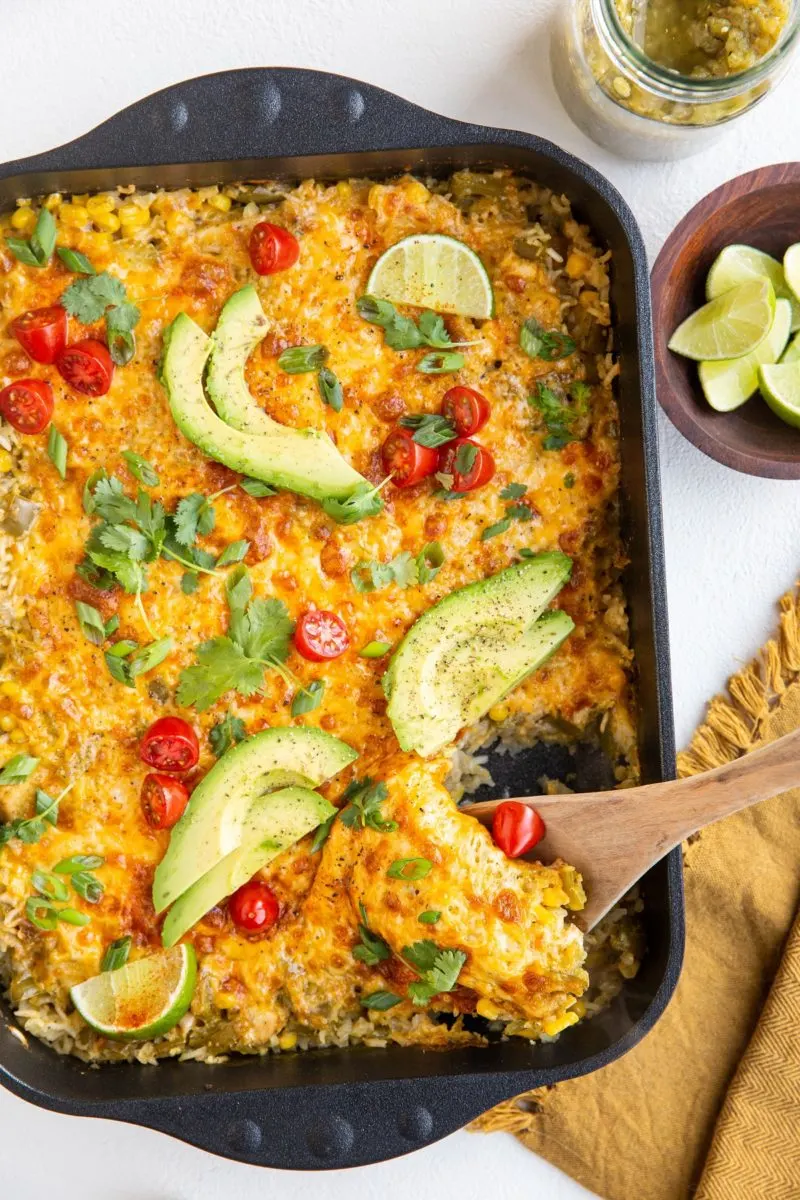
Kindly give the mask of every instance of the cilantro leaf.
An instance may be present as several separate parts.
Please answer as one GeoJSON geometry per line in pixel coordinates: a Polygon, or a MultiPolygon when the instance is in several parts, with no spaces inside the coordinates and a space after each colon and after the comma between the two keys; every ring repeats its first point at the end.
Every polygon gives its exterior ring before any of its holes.
{"type": "Polygon", "coordinates": [[[371,931],[368,926],[367,914],[364,905],[360,903],[359,908],[362,920],[358,925],[358,929],[361,943],[353,949],[353,956],[368,966],[375,966],[379,962],[387,960],[391,955],[390,948],[383,938],[371,931]]]}
{"type": "Polygon", "coordinates": [[[104,471],[98,478],[94,486],[91,496],[93,507],[91,511],[104,521],[112,523],[136,520],[136,503],[125,494],[122,483],[116,476],[107,476],[104,471]]]}
{"type": "Polygon", "coordinates": [[[242,741],[246,735],[244,721],[228,712],[223,719],[217,722],[209,731],[208,738],[210,747],[214,755],[219,758],[234,745],[242,741]]]}
{"type": "Polygon", "coordinates": [[[444,553],[439,542],[430,542],[414,557],[407,551],[403,551],[387,563],[381,563],[374,560],[360,560],[351,571],[350,575],[354,588],[361,593],[381,590],[393,583],[404,588],[417,584],[422,585],[432,580],[444,564],[444,553]]]}
{"type": "Polygon", "coordinates": [[[237,632],[236,640],[248,658],[271,662],[283,662],[288,655],[290,639],[294,629],[294,624],[283,601],[276,599],[264,600],[257,597],[249,603],[240,628],[237,632]]]}
{"type": "Polygon", "coordinates": [[[522,498],[528,490],[526,485],[513,482],[505,486],[499,493],[501,499],[508,500],[517,500],[522,498]]]}
{"type": "Polygon", "coordinates": [[[536,391],[528,400],[529,404],[541,414],[547,433],[541,444],[545,450],[560,450],[571,442],[580,440],[585,435],[578,431],[588,411],[588,401],[591,391],[587,386],[576,381],[570,388],[571,403],[567,397],[561,397],[552,389],[540,383],[536,385],[536,391]]]}
{"type": "Polygon", "coordinates": [[[376,515],[384,508],[384,503],[379,493],[384,483],[374,487],[365,481],[358,484],[351,495],[342,500],[334,497],[326,497],[322,499],[321,504],[324,512],[339,523],[345,525],[353,524],[367,517],[376,515]]]}
{"type": "Polygon", "coordinates": [[[440,414],[432,413],[418,413],[404,416],[400,420],[400,425],[414,430],[413,440],[424,447],[436,448],[454,439],[457,435],[457,431],[449,420],[440,414]]]}
{"type": "Polygon", "coordinates": [[[486,541],[505,532],[510,528],[511,520],[508,516],[489,526],[483,529],[480,536],[480,541],[486,541]]]}
{"type": "Polygon", "coordinates": [[[342,799],[348,803],[338,812],[343,824],[349,828],[370,828],[378,832],[394,832],[398,827],[394,820],[385,820],[381,813],[381,806],[388,797],[388,790],[384,782],[375,783],[370,776],[360,780],[353,780],[344,792],[342,799]]]}
{"type": "Polygon", "coordinates": [[[565,333],[558,331],[548,331],[534,318],[528,318],[521,327],[519,337],[519,344],[528,357],[548,362],[553,362],[565,358],[574,352],[576,345],[575,341],[565,333]]]}
{"type": "Polygon", "coordinates": [[[126,302],[125,288],[121,280],[104,271],[99,274],[79,279],[72,283],[62,295],[61,302],[68,312],[83,324],[92,324],[102,317],[109,306],[122,304],[126,302]]]}
{"type": "Polygon", "coordinates": [[[178,703],[185,707],[194,706],[200,712],[210,707],[223,695],[234,689],[244,696],[252,695],[260,689],[263,681],[263,666],[247,657],[239,645],[226,636],[221,636],[201,644],[196,651],[197,663],[181,671],[177,697],[178,703]]]}
{"type": "Polygon", "coordinates": [[[423,940],[406,947],[402,950],[402,956],[420,974],[420,980],[409,985],[408,994],[416,1005],[426,1004],[437,994],[451,992],[455,987],[461,970],[466,962],[467,957],[464,952],[456,950],[440,950],[432,940],[423,940]]]}
{"type": "Polygon", "coordinates": [[[25,753],[18,753],[10,758],[0,770],[0,785],[10,786],[23,782],[34,772],[40,760],[25,753]]]}

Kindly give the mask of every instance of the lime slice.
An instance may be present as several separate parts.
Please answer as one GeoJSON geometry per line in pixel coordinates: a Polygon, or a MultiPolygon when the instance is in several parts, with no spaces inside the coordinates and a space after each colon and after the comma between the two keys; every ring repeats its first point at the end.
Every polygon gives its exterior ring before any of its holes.
{"type": "Polygon", "coordinates": [[[72,988],[70,994],[73,1004],[88,1025],[104,1036],[118,1040],[154,1038],[171,1030],[188,1010],[194,991],[196,976],[196,957],[191,945],[181,944],[172,948],[135,961],[116,970],[103,972],[72,988]]]}
{"type": "Polygon", "coordinates": [[[751,353],[767,334],[773,323],[775,307],[774,289],[768,279],[762,277],[742,284],[717,297],[689,316],[676,330],[669,343],[669,349],[686,357],[700,361],[736,358],[751,353]]]}
{"type": "Polygon", "coordinates": [[[786,284],[789,290],[789,295],[793,303],[793,314],[792,331],[800,330],[800,243],[795,243],[788,248],[783,258],[783,270],[786,284]]]}
{"type": "MultiPolygon", "coordinates": [[[[750,246],[739,244],[732,244],[723,249],[712,265],[706,280],[706,298],[711,300],[746,282],[765,277],[769,279],[778,298],[788,299],[792,305],[791,331],[800,330],[800,304],[785,273],[785,266],[767,253],[750,246]]],[[[798,263],[798,272],[800,275],[800,263],[798,263]]]]}
{"type": "Polygon", "coordinates": [[[800,360],[800,334],[797,334],[791,341],[783,353],[779,361],[782,363],[788,363],[800,360]]]}
{"type": "Polygon", "coordinates": [[[786,299],[777,299],[774,320],[769,332],[755,350],[744,357],[710,362],[700,362],[699,367],[699,378],[706,398],[711,407],[720,412],[729,412],[741,406],[757,391],[759,385],[758,370],[759,365],[776,363],[784,350],[790,334],[791,305],[786,299]]]}
{"type": "Polygon", "coordinates": [[[800,428],[800,362],[790,362],[759,367],[759,379],[762,395],[773,412],[782,420],[788,424],[800,428]]]}
{"type": "Polygon", "coordinates": [[[488,274],[478,255],[462,242],[443,234],[420,234],[406,237],[391,247],[378,259],[367,282],[367,293],[389,301],[480,319],[490,318],[494,312],[494,296],[488,274]]]}

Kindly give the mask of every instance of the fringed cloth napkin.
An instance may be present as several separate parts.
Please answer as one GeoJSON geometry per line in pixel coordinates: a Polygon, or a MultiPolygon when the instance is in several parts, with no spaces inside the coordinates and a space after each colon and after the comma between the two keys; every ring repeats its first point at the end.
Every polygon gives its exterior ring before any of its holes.
{"type": "MultiPolygon", "coordinates": [[[[597,1073],[505,1102],[474,1123],[473,1130],[513,1132],[528,1147],[607,1200],[799,1200],[800,1190],[800,790],[794,790],[711,826],[684,848],[688,945],[683,972],[672,1004],[651,1033],[625,1057],[597,1073]]],[[[711,700],[706,720],[678,760],[679,775],[688,776],[724,764],[800,726],[800,600],[793,593],[782,599],[779,633],[749,666],[729,680],[727,696],[711,700]]]]}

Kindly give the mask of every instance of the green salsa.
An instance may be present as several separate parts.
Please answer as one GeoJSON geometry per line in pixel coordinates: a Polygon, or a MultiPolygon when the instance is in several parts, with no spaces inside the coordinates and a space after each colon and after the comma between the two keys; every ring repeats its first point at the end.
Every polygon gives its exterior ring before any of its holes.
{"type": "Polygon", "coordinates": [[[616,6],[625,31],[632,35],[638,24],[639,5],[645,4],[643,50],[652,61],[687,78],[724,78],[747,70],[766,56],[776,44],[789,16],[789,0],[624,0],[616,0],[616,6]]]}

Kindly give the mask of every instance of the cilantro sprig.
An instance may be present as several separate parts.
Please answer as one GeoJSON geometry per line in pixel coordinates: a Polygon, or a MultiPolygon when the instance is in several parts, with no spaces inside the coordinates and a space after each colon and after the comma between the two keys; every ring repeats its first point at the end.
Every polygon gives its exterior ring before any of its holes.
{"type": "Polygon", "coordinates": [[[428,583],[437,575],[445,560],[443,551],[439,542],[430,542],[414,557],[409,551],[403,551],[385,564],[374,560],[360,560],[351,571],[351,580],[356,590],[361,593],[381,590],[393,583],[404,588],[428,583]]]}
{"type": "Polygon", "coordinates": [[[358,930],[361,941],[353,950],[354,957],[368,966],[375,966],[380,962],[385,961],[391,957],[391,950],[384,939],[370,930],[366,909],[363,903],[359,903],[359,911],[362,918],[358,925],[358,930]]]}
{"type": "Polygon", "coordinates": [[[229,712],[209,730],[208,738],[210,748],[215,757],[220,758],[234,745],[244,740],[246,733],[244,722],[238,717],[229,712]]]}
{"type": "Polygon", "coordinates": [[[332,497],[322,498],[321,505],[325,513],[340,524],[346,525],[353,524],[369,516],[377,515],[383,508],[383,502],[380,493],[392,477],[389,476],[376,486],[371,485],[366,481],[358,484],[350,496],[342,500],[332,497]]]}
{"type": "Polygon", "coordinates": [[[571,442],[581,440],[584,434],[581,430],[587,416],[591,390],[588,385],[580,381],[576,381],[571,384],[567,395],[560,395],[550,387],[540,383],[536,385],[536,390],[528,401],[532,408],[540,414],[546,431],[541,447],[546,450],[561,450],[571,442]]]}
{"type": "Polygon", "coordinates": [[[368,776],[360,780],[356,779],[349,784],[342,797],[345,804],[327,819],[316,831],[311,849],[312,853],[320,850],[327,840],[334,822],[338,817],[347,828],[369,828],[382,833],[394,832],[398,827],[397,822],[383,817],[381,807],[388,797],[388,790],[385,783],[375,781],[368,776]]]}
{"type": "MultiPolygon", "coordinates": [[[[453,347],[472,345],[476,342],[454,342],[450,336],[442,316],[430,310],[423,310],[416,320],[401,314],[390,301],[370,295],[363,295],[356,302],[357,311],[363,319],[382,328],[386,345],[395,350],[406,350],[427,347],[437,351],[452,351],[453,347]]],[[[425,373],[442,373],[459,369],[464,363],[463,355],[456,353],[425,355],[417,365],[417,369],[425,373]]]]}
{"type": "Polygon", "coordinates": [[[226,593],[230,616],[227,634],[202,643],[196,650],[196,663],[181,672],[177,696],[180,705],[203,711],[215,703],[222,695],[234,690],[247,697],[261,690],[266,669],[274,669],[292,684],[297,683],[284,666],[294,625],[283,602],[279,600],[254,598],[252,584],[245,568],[240,566],[231,573],[226,584],[226,593]]]}
{"type": "Polygon", "coordinates": [[[61,302],[68,312],[83,324],[93,324],[105,317],[108,347],[113,361],[118,365],[124,366],[131,361],[135,352],[135,342],[133,331],[140,318],[140,310],[128,300],[125,287],[121,280],[105,271],[98,274],[88,275],[74,281],[62,294],[61,302]]]}
{"type": "Polygon", "coordinates": [[[575,351],[576,343],[570,336],[560,331],[546,329],[534,318],[528,318],[521,327],[519,337],[519,344],[528,357],[548,362],[554,362],[567,357],[575,351]]]}
{"type": "Polygon", "coordinates": [[[455,950],[442,950],[433,941],[426,939],[405,947],[402,951],[403,959],[419,973],[421,979],[408,985],[408,994],[415,1005],[425,1005],[438,994],[452,992],[467,958],[463,951],[455,950]]]}
{"type": "Polygon", "coordinates": [[[44,836],[48,826],[55,827],[57,823],[60,803],[74,785],[73,780],[54,799],[41,789],[37,789],[35,795],[35,814],[27,818],[18,818],[0,825],[0,848],[15,839],[25,844],[35,844],[44,836]]]}

